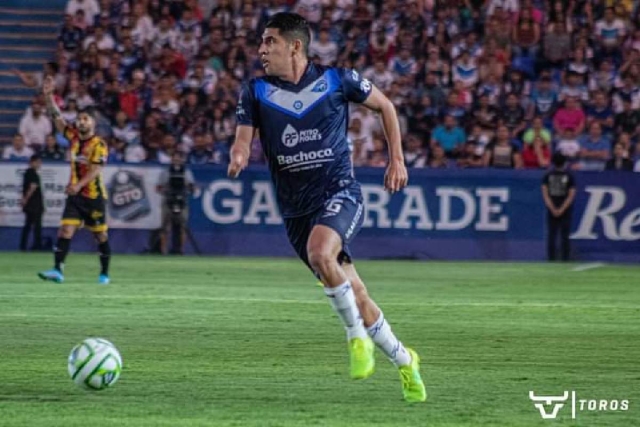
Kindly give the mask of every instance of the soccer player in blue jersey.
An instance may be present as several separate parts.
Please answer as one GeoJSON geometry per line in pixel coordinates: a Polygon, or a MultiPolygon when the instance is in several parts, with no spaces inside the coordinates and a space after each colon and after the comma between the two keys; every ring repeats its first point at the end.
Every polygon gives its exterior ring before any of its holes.
{"type": "Polygon", "coordinates": [[[426,391],[419,372],[419,358],[415,351],[405,347],[395,336],[380,309],[370,297],[353,264],[348,245],[362,226],[364,209],[360,186],[354,178],[347,135],[349,101],[359,103],[381,114],[389,148],[389,161],[384,180],[385,189],[393,193],[403,188],[408,180],[401,147],[401,137],[395,107],[379,90],[353,70],[320,66],[310,62],[307,55],[310,38],[308,23],[299,15],[292,13],[277,13],[270,19],[263,34],[259,52],[266,76],[252,80],[243,87],[236,113],[238,123],[235,140],[231,149],[228,176],[236,178],[249,161],[251,141],[258,132],[269,167],[289,239],[298,255],[322,282],[328,300],[345,325],[350,355],[350,374],[353,379],[365,379],[374,372],[374,342],[399,369],[404,397],[409,402],[426,401],[426,391]]]}

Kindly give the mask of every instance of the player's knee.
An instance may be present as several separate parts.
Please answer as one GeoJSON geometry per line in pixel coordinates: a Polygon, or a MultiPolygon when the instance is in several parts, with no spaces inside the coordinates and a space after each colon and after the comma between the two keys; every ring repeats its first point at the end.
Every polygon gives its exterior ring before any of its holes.
{"type": "Polygon", "coordinates": [[[312,268],[316,271],[321,273],[330,270],[337,261],[336,257],[335,257],[330,249],[322,246],[308,246],[308,256],[309,262],[312,268]]]}
{"type": "Polygon", "coordinates": [[[94,237],[97,242],[99,243],[103,243],[107,241],[108,239],[108,235],[106,232],[102,231],[103,232],[98,232],[94,233],[94,237]]]}
{"type": "Polygon", "coordinates": [[[58,233],[58,237],[67,239],[71,239],[73,236],[75,231],[75,227],[67,225],[63,225],[59,230],[58,233]]]}

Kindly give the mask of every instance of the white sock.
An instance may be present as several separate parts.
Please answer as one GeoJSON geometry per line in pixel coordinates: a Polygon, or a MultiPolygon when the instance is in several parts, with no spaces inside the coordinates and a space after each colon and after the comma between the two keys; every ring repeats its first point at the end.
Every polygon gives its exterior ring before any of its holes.
{"type": "Polygon", "coordinates": [[[325,293],[329,299],[330,303],[334,310],[340,317],[345,327],[347,334],[347,339],[350,340],[353,338],[366,338],[367,334],[355,300],[355,295],[349,280],[336,288],[324,287],[325,293]]]}
{"type": "Polygon", "coordinates": [[[374,324],[367,328],[367,332],[374,342],[389,359],[397,366],[403,366],[411,363],[411,357],[400,340],[398,340],[392,331],[390,325],[386,321],[382,312],[380,312],[380,315],[374,324]]]}

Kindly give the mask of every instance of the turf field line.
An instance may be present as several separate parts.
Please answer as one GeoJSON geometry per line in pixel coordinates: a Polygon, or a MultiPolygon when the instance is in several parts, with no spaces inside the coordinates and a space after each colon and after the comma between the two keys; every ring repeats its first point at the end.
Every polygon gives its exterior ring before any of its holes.
{"type": "MultiPolygon", "coordinates": [[[[237,298],[219,297],[172,295],[119,295],[0,295],[0,299],[72,299],[89,299],[138,300],[159,300],[174,301],[178,300],[193,301],[204,301],[238,303],[292,304],[311,305],[326,305],[327,301],[323,299],[315,300],[307,300],[260,298],[237,298]]],[[[608,309],[625,309],[640,310],[640,305],[590,304],[547,303],[525,302],[521,303],[499,302],[386,302],[381,305],[389,306],[432,307],[483,307],[494,308],[505,307],[548,308],[585,308],[608,309]]]]}
{"type": "Polygon", "coordinates": [[[605,265],[605,263],[597,262],[595,263],[591,263],[580,265],[577,266],[571,269],[571,271],[576,272],[586,271],[589,270],[598,268],[606,266],[605,265]]]}

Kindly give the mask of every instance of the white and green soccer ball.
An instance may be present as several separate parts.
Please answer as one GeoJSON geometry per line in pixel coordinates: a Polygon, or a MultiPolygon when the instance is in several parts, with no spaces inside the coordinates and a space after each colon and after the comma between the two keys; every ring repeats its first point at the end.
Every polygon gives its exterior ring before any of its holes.
{"type": "Polygon", "coordinates": [[[78,386],[92,390],[102,390],[114,385],[117,381],[121,373],[122,367],[122,359],[120,354],[116,347],[109,341],[101,338],[88,338],[83,341],[74,347],[71,352],[68,359],[68,371],[71,378],[78,386]]]}

